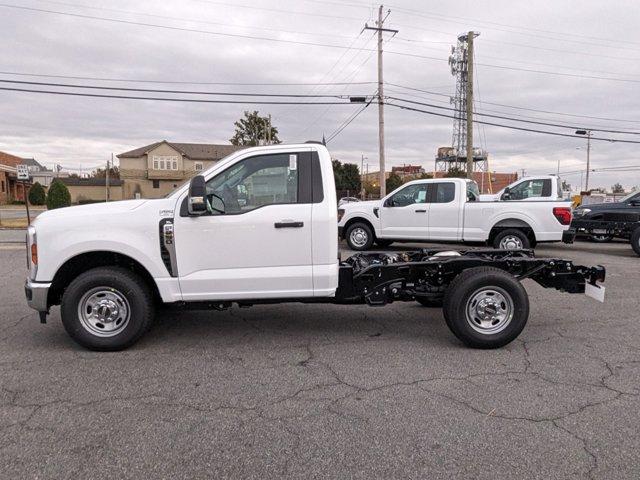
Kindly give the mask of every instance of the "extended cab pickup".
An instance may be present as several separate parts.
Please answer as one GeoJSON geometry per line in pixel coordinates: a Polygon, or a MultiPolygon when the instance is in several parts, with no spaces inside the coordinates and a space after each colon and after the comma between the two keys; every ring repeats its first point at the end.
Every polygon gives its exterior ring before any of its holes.
{"type": "Polygon", "coordinates": [[[235,152],[163,199],[135,200],[63,208],[42,213],[27,230],[28,276],[25,289],[28,304],[39,312],[43,323],[53,306],[60,305],[60,316],[65,329],[73,339],[85,347],[98,350],[118,350],[133,344],[151,325],[156,307],[167,304],[182,309],[199,308],[221,310],[236,304],[246,306],[263,303],[289,302],[385,305],[394,301],[417,301],[426,306],[441,306],[451,331],[468,346],[493,349],[514,340],[524,327],[528,317],[528,298],[519,280],[530,278],[544,286],[572,293],[602,292],[597,283],[604,280],[604,268],[579,266],[563,259],[538,259],[529,251],[470,250],[461,252],[424,250],[387,254],[357,254],[343,261],[339,261],[336,197],[331,158],[325,147],[315,144],[259,147],[235,152]]]}
{"type": "Polygon", "coordinates": [[[451,178],[419,180],[406,183],[379,201],[358,202],[342,205],[339,209],[339,232],[353,250],[368,250],[375,242],[380,246],[387,246],[394,241],[425,241],[486,242],[495,248],[508,249],[520,249],[534,247],[537,242],[558,242],[563,240],[563,233],[568,229],[571,222],[571,206],[566,202],[559,201],[551,202],[483,202],[478,200],[479,196],[477,184],[470,180],[451,178]]]}

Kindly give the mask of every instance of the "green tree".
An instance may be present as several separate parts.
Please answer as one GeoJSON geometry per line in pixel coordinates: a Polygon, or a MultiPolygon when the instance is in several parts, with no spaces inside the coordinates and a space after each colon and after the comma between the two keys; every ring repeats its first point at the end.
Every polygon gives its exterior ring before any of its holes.
{"type": "Polygon", "coordinates": [[[35,182],[29,190],[28,199],[30,204],[35,205],[44,205],[46,201],[46,193],[43,187],[39,182],[35,182]]]}
{"type": "Polygon", "coordinates": [[[245,110],[244,117],[234,123],[235,127],[235,134],[230,140],[231,144],[241,146],[258,146],[268,144],[267,139],[272,144],[277,144],[282,143],[278,137],[278,129],[270,124],[269,116],[260,116],[258,111],[249,112],[245,110]]]}
{"type": "Polygon", "coordinates": [[[432,179],[433,177],[433,175],[429,173],[422,173],[418,179],[432,179]]]}
{"type": "Polygon", "coordinates": [[[452,178],[466,178],[466,173],[463,169],[456,167],[451,167],[447,172],[445,176],[445,177],[452,178]]]}
{"type": "Polygon", "coordinates": [[[624,188],[620,183],[616,183],[611,187],[612,193],[617,194],[625,193],[624,192],[624,188]]]}
{"type": "Polygon", "coordinates": [[[386,180],[385,184],[387,193],[389,193],[401,186],[404,183],[401,177],[395,173],[391,173],[387,179],[386,180]]]}
{"type": "Polygon", "coordinates": [[[71,202],[71,197],[68,189],[59,179],[54,179],[49,188],[47,195],[46,201],[47,209],[51,210],[53,209],[70,206],[71,202]]]}

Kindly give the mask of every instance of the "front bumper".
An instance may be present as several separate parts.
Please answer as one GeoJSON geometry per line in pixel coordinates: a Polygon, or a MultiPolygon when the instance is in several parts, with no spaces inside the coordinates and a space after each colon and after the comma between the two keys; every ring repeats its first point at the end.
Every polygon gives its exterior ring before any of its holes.
{"type": "Polygon", "coordinates": [[[576,234],[576,229],[574,228],[570,228],[566,230],[565,230],[562,235],[562,242],[565,243],[569,244],[574,242],[576,234]]]}
{"type": "Polygon", "coordinates": [[[42,283],[34,282],[29,279],[25,283],[25,293],[28,305],[35,310],[41,312],[48,312],[48,293],[52,283],[42,283]]]}

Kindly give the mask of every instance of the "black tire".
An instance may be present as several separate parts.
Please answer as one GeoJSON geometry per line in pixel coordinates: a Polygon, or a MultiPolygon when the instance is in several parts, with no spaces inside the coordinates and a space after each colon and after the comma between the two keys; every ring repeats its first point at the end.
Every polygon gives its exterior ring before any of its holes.
{"type": "Polygon", "coordinates": [[[612,236],[614,235],[598,234],[591,234],[589,238],[592,242],[599,243],[607,243],[612,241],[614,237],[612,236]]]}
{"type": "Polygon", "coordinates": [[[526,249],[531,248],[531,244],[529,239],[525,232],[521,230],[517,229],[506,229],[497,234],[493,241],[493,247],[497,249],[511,249],[507,247],[506,248],[500,247],[502,242],[508,243],[510,239],[514,243],[519,241],[522,249],[526,249]]]}
{"type": "Polygon", "coordinates": [[[346,240],[348,245],[352,250],[363,251],[370,249],[373,244],[375,236],[369,225],[363,222],[355,222],[348,227],[346,233],[346,240]]]}
{"type": "Polygon", "coordinates": [[[135,343],[149,328],[154,316],[154,305],[153,296],[149,287],[139,276],[122,267],[100,267],[86,271],[73,280],[64,293],[61,304],[61,316],[64,327],[73,340],[89,349],[99,351],[115,351],[124,349],[135,343]],[[116,330],[99,332],[100,328],[108,328],[119,321],[124,324],[112,328],[116,330]],[[87,310],[87,315],[81,318],[80,307],[81,301],[87,310]],[[98,312],[109,317],[108,321],[101,322],[98,318],[98,312]],[[95,302],[108,302],[103,306],[96,306],[95,302]],[[93,317],[88,313],[93,311],[97,312],[93,317]]]}
{"type": "Polygon", "coordinates": [[[529,300],[525,289],[513,276],[502,270],[491,267],[476,267],[464,271],[455,278],[450,285],[445,295],[443,309],[446,322],[453,334],[466,345],[474,348],[489,349],[502,347],[517,338],[525,326],[529,316],[529,300]],[[479,313],[473,309],[473,304],[480,306],[482,295],[490,302],[501,302],[507,314],[504,321],[496,320],[495,325],[490,319],[488,325],[482,326],[480,320],[479,313]]]}
{"type": "Polygon", "coordinates": [[[635,253],[639,256],[640,256],[640,226],[633,231],[633,232],[631,236],[630,242],[633,249],[635,253]]]}
{"type": "Polygon", "coordinates": [[[382,248],[384,248],[388,247],[393,244],[393,240],[380,239],[376,239],[375,241],[376,245],[382,248]]]}
{"type": "Polygon", "coordinates": [[[442,297],[438,298],[430,297],[417,297],[419,296],[415,297],[416,301],[422,305],[422,306],[430,308],[442,308],[443,306],[443,299],[442,297]]]}

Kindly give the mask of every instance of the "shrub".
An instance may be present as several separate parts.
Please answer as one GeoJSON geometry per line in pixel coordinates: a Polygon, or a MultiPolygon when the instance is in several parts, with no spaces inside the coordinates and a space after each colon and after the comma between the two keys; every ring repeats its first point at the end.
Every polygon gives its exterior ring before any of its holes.
{"type": "Polygon", "coordinates": [[[28,198],[29,202],[33,205],[44,205],[46,201],[46,193],[43,187],[39,182],[35,182],[32,186],[29,191],[28,198]]]}
{"type": "Polygon", "coordinates": [[[47,209],[51,210],[53,209],[70,206],[71,202],[71,196],[67,187],[60,181],[56,179],[51,184],[48,191],[46,201],[47,209]]]}

